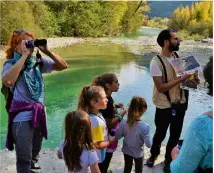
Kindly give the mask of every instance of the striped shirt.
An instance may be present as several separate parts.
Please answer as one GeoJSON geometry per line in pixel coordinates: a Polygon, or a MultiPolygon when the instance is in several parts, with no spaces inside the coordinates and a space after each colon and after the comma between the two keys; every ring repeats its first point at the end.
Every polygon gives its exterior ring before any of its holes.
{"type": "MultiPolygon", "coordinates": [[[[90,119],[92,132],[92,138],[94,142],[96,142],[107,141],[108,139],[108,130],[107,128],[105,119],[100,114],[96,115],[95,114],[91,114],[89,115],[90,119]]],[[[99,158],[99,163],[102,163],[103,162],[105,158],[106,148],[104,148],[102,149],[96,150],[98,158],[99,158]]]]}

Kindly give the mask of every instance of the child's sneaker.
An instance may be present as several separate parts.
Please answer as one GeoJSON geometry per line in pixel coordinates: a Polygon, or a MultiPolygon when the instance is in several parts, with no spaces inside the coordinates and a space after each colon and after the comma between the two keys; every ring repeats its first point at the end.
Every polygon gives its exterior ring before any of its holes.
{"type": "Polygon", "coordinates": [[[154,165],[155,159],[151,157],[149,157],[146,162],[146,165],[149,167],[153,167],[154,165]]]}

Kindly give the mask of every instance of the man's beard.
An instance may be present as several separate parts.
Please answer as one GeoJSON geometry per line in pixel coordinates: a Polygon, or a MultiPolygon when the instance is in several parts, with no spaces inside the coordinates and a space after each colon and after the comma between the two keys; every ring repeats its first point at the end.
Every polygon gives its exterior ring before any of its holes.
{"type": "Polygon", "coordinates": [[[169,50],[169,51],[174,52],[174,51],[178,51],[179,49],[180,44],[178,42],[177,45],[173,45],[170,41],[169,50]]]}

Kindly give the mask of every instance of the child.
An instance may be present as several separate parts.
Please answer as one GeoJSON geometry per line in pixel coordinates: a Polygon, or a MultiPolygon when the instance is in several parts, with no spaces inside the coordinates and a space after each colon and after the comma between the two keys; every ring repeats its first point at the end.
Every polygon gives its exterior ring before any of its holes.
{"type": "Polygon", "coordinates": [[[67,114],[65,120],[65,140],[61,142],[59,147],[58,154],[58,158],[61,159],[63,158],[68,168],[68,172],[71,173],[88,173],[91,169],[91,173],[100,173],[100,171],[98,165],[98,160],[97,155],[94,149],[91,132],[91,127],[89,118],[87,113],[82,111],[72,111],[67,114]],[[90,169],[89,171],[89,167],[90,165],[90,169]]]}
{"type": "MultiPolygon", "coordinates": [[[[105,73],[101,75],[94,78],[91,85],[102,86],[104,89],[106,93],[108,101],[107,108],[102,110],[101,111],[102,115],[105,119],[106,120],[109,134],[111,134],[116,131],[116,129],[118,126],[123,117],[127,112],[123,107],[123,105],[121,104],[115,104],[113,99],[111,95],[112,95],[113,92],[117,92],[119,88],[119,86],[118,79],[114,73],[105,73]],[[117,109],[115,108],[121,108],[122,110],[120,114],[117,113],[117,109]]],[[[99,163],[99,166],[101,173],[107,173],[108,168],[114,151],[116,150],[118,142],[116,139],[107,149],[106,154],[105,160],[101,163],[99,163]]]]}
{"type": "Polygon", "coordinates": [[[119,139],[118,140],[122,137],[124,137],[122,151],[124,153],[124,157],[125,163],[124,173],[130,173],[132,169],[133,159],[135,162],[135,172],[138,173],[142,173],[143,169],[143,148],[144,142],[149,149],[152,146],[149,134],[149,125],[141,121],[141,119],[140,119],[143,114],[147,109],[147,105],[145,100],[141,97],[136,96],[132,98],[131,103],[128,110],[128,119],[121,122],[118,129],[116,131],[116,139],[119,139]]]}
{"type": "Polygon", "coordinates": [[[98,86],[87,86],[83,88],[79,99],[78,108],[79,109],[86,111],[89,115],[90,121],[91,122],[92,136],[93,141],[97,150],[97,154],[99,159],[99,163],[103,162],[105,158],[106,149],[107,145],[108,147],[114,139],[114,137],[108,136],[107,128],[105,119],[99,114],[99,110],[101,109],[105,109],[107,105],[108,100],[106,96],[105,92],[103,88],[98,86]]]}

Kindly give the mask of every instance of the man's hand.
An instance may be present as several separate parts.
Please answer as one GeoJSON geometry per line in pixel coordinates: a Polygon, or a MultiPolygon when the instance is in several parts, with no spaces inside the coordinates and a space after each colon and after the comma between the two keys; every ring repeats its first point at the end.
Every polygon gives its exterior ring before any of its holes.
{"type": "Polygon", "coordinates": [[[174,161],[177,157],[180,151],[178,148],[179,147],[175,147],[172,149],[171,156],[174,161]]]}
{"type": "Polygon", "coordinates": [[[183,81],[184,81],[191,77],[193,74],[187,73],[186,72],[181,76],[180,80],[183,81]]]}

